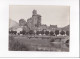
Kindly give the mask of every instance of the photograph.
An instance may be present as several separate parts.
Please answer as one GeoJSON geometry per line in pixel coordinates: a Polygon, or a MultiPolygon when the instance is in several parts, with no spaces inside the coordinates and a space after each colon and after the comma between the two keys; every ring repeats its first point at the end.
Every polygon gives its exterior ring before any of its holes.
{"type": "Polygon", "coordinates": [[[70,50],[69,46],[70,48],[70,6],[60,5],[9,5],[9,29],[8,33],[9,35],[8,50],[11,51],[38,51],[42,52],[40,51],[53,52],[69,52],[70,50]]]}

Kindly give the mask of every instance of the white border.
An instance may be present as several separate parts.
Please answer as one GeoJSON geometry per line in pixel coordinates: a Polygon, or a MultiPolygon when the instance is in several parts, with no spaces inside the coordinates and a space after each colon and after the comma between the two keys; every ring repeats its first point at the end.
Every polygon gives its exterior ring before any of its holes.
{"type": "Polygon", "coordinates": [[[79,57],[79,0],[13,0],[7,1],[5,0],[4,2],[4,0],[0,2],[1,6],[0,4],[0,57],[79,57]],[[8,25],[9,21],[9,5],[61,5],[70,6],[70,52],[31,52],[27,51],[29,52],[25,51],[20,51],[22,52],[18,51],[14,52],[15,51],[8,51],[8,27],[9,23],[8,25]]]}

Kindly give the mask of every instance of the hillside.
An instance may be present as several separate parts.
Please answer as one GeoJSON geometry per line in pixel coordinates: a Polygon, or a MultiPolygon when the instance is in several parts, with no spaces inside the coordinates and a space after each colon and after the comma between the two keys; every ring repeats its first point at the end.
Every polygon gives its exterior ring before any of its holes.
{"type": "Polygon", "coordinates": [[[66,30],[70,30],[70,25],[68,25],[64,27],[61,29],[68,31],[66,30]]]}
{"type": "Polygon", "coordinates": [[[63,30],[70,30],[70,25],[66,25],[68,26],[63,27],[63,30]]]}
{"type": "Polygon", "coordinates": [[[15,29],[19,27],[19,24],[15,21],[11,19],[9,19],[9,29],[15,29]]]}

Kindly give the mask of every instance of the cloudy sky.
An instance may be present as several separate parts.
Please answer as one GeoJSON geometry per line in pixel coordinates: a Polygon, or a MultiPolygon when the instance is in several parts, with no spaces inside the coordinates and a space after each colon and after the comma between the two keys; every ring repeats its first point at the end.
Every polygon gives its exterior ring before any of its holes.
{"type": "Polygon", "coordinates": [[[43,23],[41,24],[45,24],[49,26],[50,24],[53,25],[57,25],[59,27],[63,27],[69,25],[70,17],[70,7],[68,6],[61,6],[47,5],[10,5],[9,8],[9,18],[17,22],[19,22],[20,19],[26,19],[24,20],[28,21],[26,20],[32,16],[32,12],[34,9],[38,11],[36,12],[42,16],[41,18],[42,18],[41,22],[43,23]]]}

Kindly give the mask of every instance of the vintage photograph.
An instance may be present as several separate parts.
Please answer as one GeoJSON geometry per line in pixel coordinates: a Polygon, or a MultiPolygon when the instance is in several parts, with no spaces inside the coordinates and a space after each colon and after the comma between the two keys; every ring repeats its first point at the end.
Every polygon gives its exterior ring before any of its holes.
{"type": "Polygon", "coordinates": [[[44,51],[59,52],[69,52],[70,40],[70,6],[58,5],[9,5],[9,32],[8,30],[9,34],[9,41],[8,45],[9,44],[8,48],[10,48],[7,50],[12,51],[44,51]]]}

